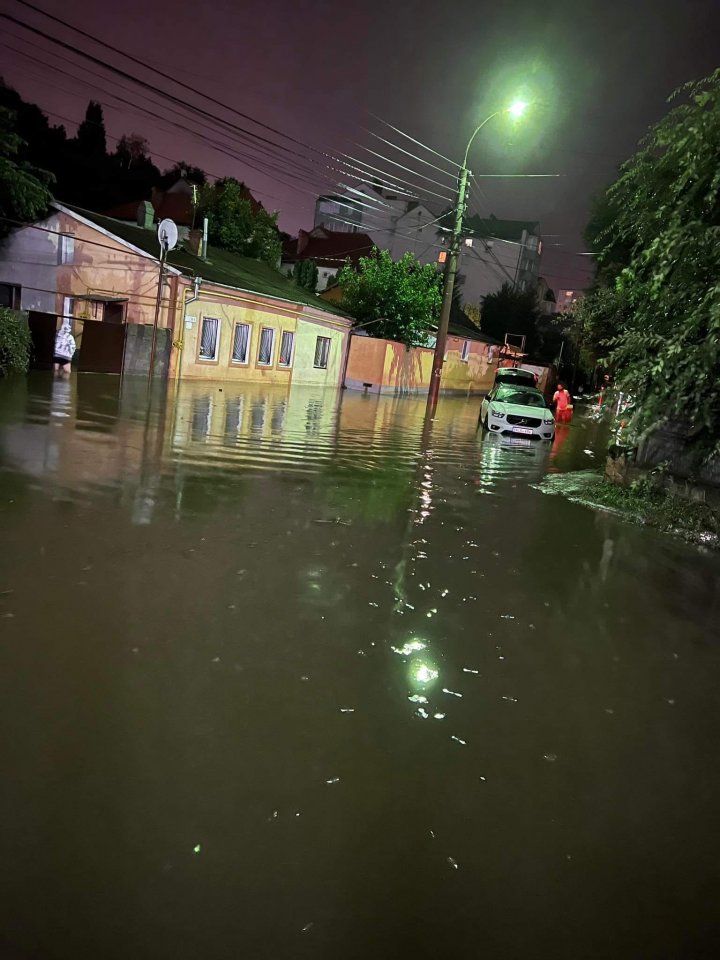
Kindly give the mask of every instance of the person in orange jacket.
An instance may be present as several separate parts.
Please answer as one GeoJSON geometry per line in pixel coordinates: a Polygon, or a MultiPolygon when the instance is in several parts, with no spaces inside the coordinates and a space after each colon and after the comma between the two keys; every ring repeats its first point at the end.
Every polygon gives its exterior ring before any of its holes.
{"type": "Polygon", "coordinates": [[[557,423],[569,423],[572,418],[572,401],[569,393],[562,383],[558,383],[557,389],[553,397],[553,401],[555,404],[555,414],[557,423]]]}

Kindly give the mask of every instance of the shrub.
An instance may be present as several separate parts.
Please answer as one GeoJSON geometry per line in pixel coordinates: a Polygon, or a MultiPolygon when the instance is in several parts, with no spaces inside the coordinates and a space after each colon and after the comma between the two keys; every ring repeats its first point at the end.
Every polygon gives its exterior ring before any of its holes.
{"type": "Polygon", "coordinates": [[[31,349],[31,337],[26,318],[21,314],[7,308],[0,307],[0,376],[6,376],[12,373],[24,373],[28,371],[31,349]]]}

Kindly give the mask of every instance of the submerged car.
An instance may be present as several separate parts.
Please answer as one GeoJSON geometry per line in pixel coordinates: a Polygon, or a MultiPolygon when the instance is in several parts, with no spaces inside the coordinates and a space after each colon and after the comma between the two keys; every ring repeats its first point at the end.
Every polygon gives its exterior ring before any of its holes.
{"type": "Polygon", "coordinates": [[[505,384],[495,386],[483,400],[480,417],[483,427],[493,433],[546,440],[552,440],[555,433],[555,422],[552,412],[548,407],[542,393],[534,387],[516,386],[505,384]]]}
{"type": "Polygon", "coordinates": [[[505,367],[497,370],[493,387],[499,386],[503,384],[515,386],[523,386],[536,388],[537,384],[535,376],[531,371],[516,367],[505,367]]]}

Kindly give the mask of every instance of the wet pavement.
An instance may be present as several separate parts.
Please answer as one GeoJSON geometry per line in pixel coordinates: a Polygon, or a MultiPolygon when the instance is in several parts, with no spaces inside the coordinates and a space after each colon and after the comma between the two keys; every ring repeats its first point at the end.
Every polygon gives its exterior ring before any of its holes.
{"type": "Polygon", "coordinates": [[[476,431],[479,399],[442,399],[434,423],[423,424],[424,401],[186,383],[146,408],[144,384],[86,375],[63,382],[39,375],[0,384],[0,717],[3,788],[0,794],[0,956],[27,960],[426,957],[676,960],[716,957],[720,940],[718,805],[720,557],[532,488],[545,472],[596,466],[603,456],[603,427],[580,418],[549,447],[510,445],[476,431]]]}

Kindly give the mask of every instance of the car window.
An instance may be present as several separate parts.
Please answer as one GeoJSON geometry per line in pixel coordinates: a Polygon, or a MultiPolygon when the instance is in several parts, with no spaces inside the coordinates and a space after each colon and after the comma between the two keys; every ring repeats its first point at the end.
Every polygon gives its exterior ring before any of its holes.
{"type": "Polygon", "coordinates": [[[545,408],[546,406],[544,398],[540,393],[514,390],[506,387],[506,388],[499,390],[496,399],[500,402],[530,407],[545,408]]]}

